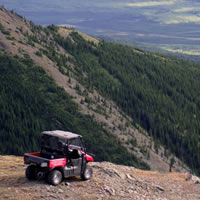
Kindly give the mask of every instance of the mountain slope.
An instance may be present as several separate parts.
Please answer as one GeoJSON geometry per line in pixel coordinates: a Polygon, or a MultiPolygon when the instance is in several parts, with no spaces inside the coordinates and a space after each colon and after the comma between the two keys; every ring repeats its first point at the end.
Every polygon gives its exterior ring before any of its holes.
{"type": "MultiPolygon", "coordinates": [[[[120,45],[102,42],[83,36],[72,29],[60,28],[53,25],[46,28],[34,25],[23,18],[2,8],[0,10],[0,26],[1,34],[0,46],[2,51],[12,53],[18,61],[23,58],[25,65],[40,65],[49,76],[53,78],[58,86],[62,87],[76,104],[68,103],[79,107],[79,112],[74,107],[71,116],[76,116],[81,125],[86,124],[76,129],[77,123],[70,125],[66,114],[69,110],[59,105],[65,101],[60,98],[56,91],[51,106],[56,102],[55,106],[60,112],[57,119],[49,122],[52,126],[49,128],[59,128],[70,129],[83,134],[87,137],[88,128],[91,134],[100,131],[99,135],[106,142],[106,136],[113,135],[117,138],[116,142],[112,139],[112,145],[105,144],[101,146],[100,140],[96,140],[95,144],[90,143],[93,150],[100,147],[98,154],[103,156],[100,158],[108,160],[111,157],[119,163],[123,162],[130,164],[128,158],[119,157],[121,152],[111,148],[114,143],[116,148],[120,143],[120,148],[127,148],[122,152],[129,152],[128,156],[134,157],[133,162],[141,167],[148,167],[137,160],[135,156],[141,159],[150,165],[151,169],[168,171],[170,167],[179,170],[188,170],[179,159],[170,153],[176,154],[198,174],[199,154],[199,136],[198,132],[199,124],[199,103],[198,105],[199,94],[198,85],[199,66],[191,63],[153,54],[136,49],[120,45]],[[103,149],[108,145],[112,150],[112,156],[105,156],[107,150],[103,149]],[[88,124],[92,119],[94,121],[93,125],[88,124]],[[90,129],[90,127],[95,127],[96,129],[90,129]]],[[[40,127],[41,130],[46,127],[40,127]]]]}
{"type": "Polygon", "coordinates": [[[56,199],[60,200],[65,199],[73,200],[75,199],[79,200],[98,199],[106,200],[111,199],[116,200],[120,199],[133,200],[145,200],[149,199],[154,200],[159,200],[163,199],[172,200],[187,200],[185,199],[195,200],[199,199],[200,195],[199,184],[200,183],[198,178],[185,173],[163,173],[139,170],[134,168],[121,165],[115,165],[112,163],[105,162],[99,163],[91,163],[94,172],[91,180],[87,181],[81,181],[79,177],[65,179],[61,184],[55,187],[48,184],[43,180],[37,181],[28,181],[25,177],[24,172],[26,167],[23,163],[23,159],[21,157],[7,156],[0,156],[0,191],[1,199],[11,199],[15,200],[22,199],[26,200],[39,199],[47,199],[51,200],[56,199]]]}
{"type": "Polygon", "coordinates": [[[82,134],[87,142],[88,150],[97,154],[97,160],[109,160],[118,163],[123,163],[129,165],[138,165],[138,167],[145,167],[144,163],[140,163],[133,155],[128,154],[127,150],[121,146],[120,141],[111,136],[88,115],[81,114],[77,105],[72,101],[70,96],[65,93],[63,89],[59,88],[46,74],[42,68],[35,66],[29,58],[24,59],[20,58],[12,58],[4,54],[0,56],[1,85],[0,89],[1,93],[1,110],[0,114],[1,122],[1,132],[0,136],[1,142],[0,150],[1,154],[7,154],[22,155],[26,151],[35,151],[39,150],[39,133],[43,130],[67,129],[82,134]],[[109,157],[112,153],[113,157],[109,157]],[[120,152],[117,155],[116,152],[120,152]]]}
{"type": "MultiPolygon", "coordinates": [[[[38,48],[33,46],[33,44],[29,45],[18,42],[13,34],[17,33],[17,37],[24,41],[28,39],[18,32],[12,32],[8,33],[2,28],[6,26],[1,25],[1,43],[2,49],[0,57],[1,80],[1,135],[1,143],[0,152],[4,154],[10,154],[21,155],[26,151],[39,151],[39,135],[41,131],[46,130],[59,129],[68,130],[82,134],[87,142],[88,150],[96,154],[97,156],[96,160],[109,160],[118,163],[123,163],[129,165],[134,165],[143,168],[149,168],[146,164],[140,161],[132,154],[131,154],[121,145],[119,140],[111,135],[87,113],[81,113],[81,109],[77,104],[73,102],[73,95],[78,94],[74,88],[76,81],[71,79],[71,84],[68,83],[69,77],[63,75],[55,66],[56,64],[47,57],[43,56],[43,60],[41,56],[36,55],[38,48]],[[34,61],[43,66],[49,75],[55,80],[57,84],[63,87],[67,92],[56,86],[55,82],[49,78],[42,68],[34,64],[34,61]],[[17,54],[15,57],[7,55],[8,51],[17,54]]],[[[3,19],[7,20],[6,24],[13,26],[17,22],[18,27],[27,27],[28,22],[18,16],[10,13],[3,9],[2,15],[4,15],[3,19]],[[14,23],[8,22],[9,19],[14,23]]]]}

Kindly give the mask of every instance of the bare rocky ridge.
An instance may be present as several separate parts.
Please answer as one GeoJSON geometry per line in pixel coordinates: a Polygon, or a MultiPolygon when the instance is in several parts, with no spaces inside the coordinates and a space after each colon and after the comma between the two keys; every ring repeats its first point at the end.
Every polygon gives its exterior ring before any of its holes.
{"type": "MultiPolygon", "coordinates": [[[[95,118],[97,122],[103,126],[109,133],[114,135],[119,138],[123,146],[124,146],[132,153],[144,161],[150,166],[152,170],[169,171],[169,168],[171,156],[166,157],[164,153],[164,149],[161,145],[156,153],[154,142],[142,128],[138,126],[137,128],[132,126],[132,120],[119,109],[115,103],[110,100],[103,97],[94,90],[93,92],[88,91],[85,87],[78,82],[75,76],[71,71],[69,77],[59,71],[59,66],[45,55],[40,56],[36,55],[38,50],[47,48],[45,43],[41,42],[40,44],[32,41],[32,46],[28,40],[27,35],[31,36],[35,34],[35,35],[39,41],[44,36],[50,44],[52,41],[52,35],[47,36],[45,32],[41,31],[36,34],[32,32],[30,22],[13,13],[9,12],[2,7],[0,7],[0,23],[9,34],[10,35],[3,34],[0,30],[0,50],[23,57],[26,53],[38,65],[40,65],[47,73],[51,77],[52,77],[59,86],[64,88],[65,91],[72,96],[74,101],[80,106],[82,112],[90,115],[95,118]],[[85,100],[85,98],[82,94],[85,90],[92,102],[90,106],[85,100]],[[132,141],[136,141],[137,145],[133,147],[132,141]],[[104,111],[102,113],[97,112],[98,108],[104,111]],[[78,84],[79,90],[78,92],[76,88],[78,84]]],[[[175,161],[172,170],[177,171],[190,171],[178,158],[174,157],[175,161]]],[[[69,33],[75,30],[63,28],[59,28],[58,33],[63,37],[70,37],[69,33]]],[[[61,47],[57,44],[55,44],[58,54],[63,55],[63,54],[67,57],[73,57],[61,47]]],[[[85,40],[93,41],[97,46],[99,41],[80,33],[85,40]]],[[[72,63],[70,63],[72,68],[75,67],[72,63]]]]}
{"type": "Polygon", "coordinates": [[[23,163],[23,157],[7,156],[0,156],[0,196],[2,200],[7,199],[17,200],[20,199],[29,200],[44,199],[52,200],[56,199],[61,200],[67,199],[72,200],[91,200],[95,199],[104,200],[116,200],[120,199],[131,200],[195,200],[200,199],[200,179],[187,173],[163,173],[139,170],[132,167],[117,165],[108,162],[96,163],[95,162],[90,164],[93,169],[93,176],[91,180],[87,181],[83,181],[78,177],[66,179],[58,186],[52,186],[48,184],[43,180],[37,181],[28,181],[25,177],[24,173],[26,167],[23,163]]]}

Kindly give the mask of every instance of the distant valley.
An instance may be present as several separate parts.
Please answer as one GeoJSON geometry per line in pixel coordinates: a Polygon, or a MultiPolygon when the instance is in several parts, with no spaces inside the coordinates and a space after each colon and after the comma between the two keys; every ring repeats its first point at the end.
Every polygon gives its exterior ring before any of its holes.
{"type": "Polygon", "coordinates": [[[172,0],[168,1],[162,0],[153,1],[125,0],[126,1],[119,0],[99,1],[95,0],[75,1],[70,0],[64,2],[60,0],[50,1],[41,1],[36,0],[24,1],[26,0],[13,1],[1,0],[1,4],[5,6],[8,9],[13,10],[38,24],[45,25],[53,24],[70,26],[95,37],[136,46],[144,49],[164,53],[175,54],[200,62],[200,38],[199,34],[200,26],[200,2],[195,0],[191,1],[181,0],[172,0]]]}

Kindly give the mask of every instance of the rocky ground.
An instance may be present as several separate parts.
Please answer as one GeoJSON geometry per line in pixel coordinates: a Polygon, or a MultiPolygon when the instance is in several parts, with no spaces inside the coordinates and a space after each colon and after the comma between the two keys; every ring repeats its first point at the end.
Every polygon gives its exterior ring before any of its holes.
{"type": "Polygon", "coordinates": [[[25,178],[24,173],[26,167],[23,163],[23,157],[7,156],[0,156],[0,199],[8,199],[17,200],[21,199],[26,200],[43,199],[52,200],[56,199],[61,200],[67,199],[72,200],[82,200],[101,199],[112,200],[116,199],[137,200],[162,200],[192,200],[200,199],[200,180],[196,177],[189,174],[177,173],[163,173],[139,170],[132,167],[122,166],[106,162],[98,163],[95,162],[91,164],[93,171],[93,178],[88,181],[83,181],[78,177],[66,179],[58,186],[52,186],[48,184],[43,180],[39,181],[29,181],[25,178]]]}

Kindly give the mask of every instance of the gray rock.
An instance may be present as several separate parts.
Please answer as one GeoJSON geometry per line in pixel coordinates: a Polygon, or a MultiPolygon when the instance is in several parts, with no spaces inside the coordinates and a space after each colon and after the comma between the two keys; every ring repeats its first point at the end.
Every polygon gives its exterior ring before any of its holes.
{"type": "Polygon", "coordinates": [[[57,199],[57,196],[55,194],[51,194],[48,196],[56,199],[57,199]]]}
{"type": "Polygon", "coordinates": [[[134,191],[130,189],[128,191],[129,194],[132,194],[134,191]]]}
{"type": "Polygon", "coordinates": [[[62,189],[58,189],[58,191],[59,193],[63,193],[64,191],[62,189]]]}
{"type": "Polygon", "coordinates": [[[191,175],[185,180],[190,181],[192,181],[196,184],[200,184],[200,178],[196,177],[198,176],[191,175]]]}
{"type": "Polygon", "coordinates": [[[70,183],[66,182],[65,183],[66,186],[70,186],[70,183]]]}
{"type": "Polygon", "coordinates": [[[114,173],[122,179],[125,179],[125,174],[120,172],[115,169],[113,169],[114,173]]]}
{"type": "Polygon", "coordinates": [[[135,180],[130,174],[126,174],[126,177],[131,180],[135,180]]]}
{"type": "Polygon", "coordinates": [[[107,186],[106,187],[105,185],[104,190],[110,194],[111,195],[115,195],[115,190],[114,189],[107,186]]]}
{"type": "Polygon", "coordinates": [[[49,193],[51,190],[52,189],[48,186],[46,186],[46,189],[49,193]]]}

